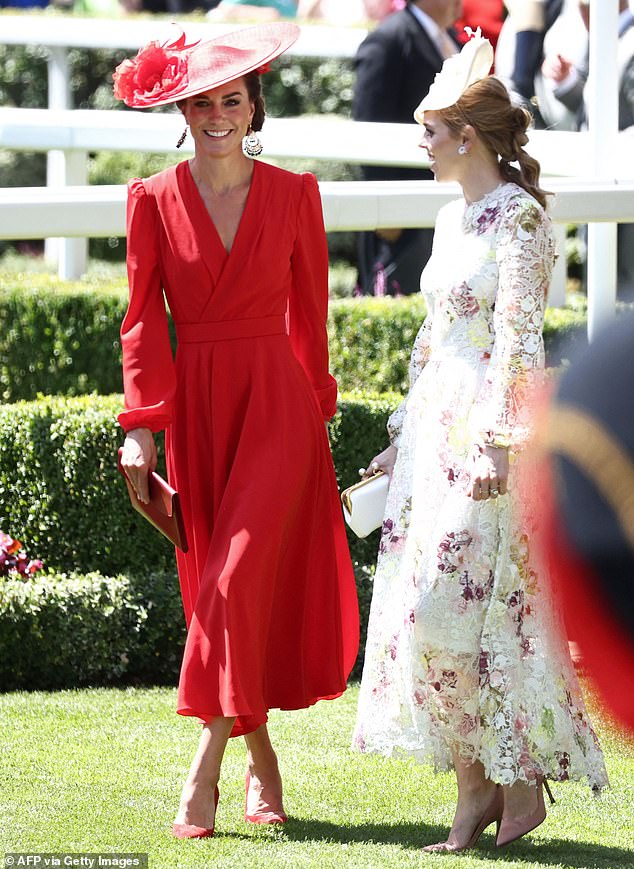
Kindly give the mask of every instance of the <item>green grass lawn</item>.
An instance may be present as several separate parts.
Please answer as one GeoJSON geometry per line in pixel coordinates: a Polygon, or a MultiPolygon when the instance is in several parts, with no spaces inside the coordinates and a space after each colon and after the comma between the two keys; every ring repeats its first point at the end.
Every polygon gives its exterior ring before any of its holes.
{"type": "Polygon", "coordinates": [[[634,867],[634,744],[625,740],[603,717],[595,717],[606,753],[613,789],[594,799],[586,786],[578,784],[555,785],[556,804],[536,833],[500,852],[495,851],[492,832],[483,836],[477,848],[464,855],[422,856],[420,847],[441,837],[450,823],[455,792],[452,777],[406,761],[356,755],[349,750],[357,693],[354,686],[339,700],[294,713],[272,713],[271,728],[285,780],[286,807],[292,819],[282,828],[254,827],[243,822],[244,742],[231,739],[223,768],[216,837],[208,840],[178,842],[169,833],[182,782],[200,730],[196,721],[175,715],[175,692],[167,689],[106,689],[50,693],[17,693],[0,696],[0,852],[149,852],[149,867],[331,867],[399,867],[403,866],[482,867],[634,867]]]}

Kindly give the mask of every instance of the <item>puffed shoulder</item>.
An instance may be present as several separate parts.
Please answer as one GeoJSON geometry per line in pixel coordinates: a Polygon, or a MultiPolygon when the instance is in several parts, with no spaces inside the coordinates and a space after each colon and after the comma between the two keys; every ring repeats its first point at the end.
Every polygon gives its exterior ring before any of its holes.
{"type": "Polygon", "coordinates": [[[133,178],[128,181],[127,187],[129,196],[130,196],[136,199],[141,199],[147,196],[147,192],[144,180],[140,178],[133,178]]]}
{"type": "Polygon", "coordinates": [[[302,180],[302,191],[304,194],[311,195],[319,194],[319,187],[317,179],[313,173],[307,172],[303,172],[300,176],[302,180]]]}

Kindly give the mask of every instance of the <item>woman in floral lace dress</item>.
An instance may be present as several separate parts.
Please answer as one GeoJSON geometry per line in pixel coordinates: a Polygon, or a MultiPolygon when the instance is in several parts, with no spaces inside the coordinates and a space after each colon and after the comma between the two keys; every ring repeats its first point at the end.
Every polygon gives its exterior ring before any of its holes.
{"type": "Polygon", "coordinates": [[[409,394],[387,423],[392,444],[369,464],[391,474],[370,619],[354,746],[361,751],[409,755],[457,773],[458,804],[448,839],[425,849],[454,851],[473,846],[486,826],[496,821],[498,847],[520,837],[544,821],[543,781],[585,778],[594,789],[607,784],[602,754],[584,707],[568,652],[542,583],[533,543],[538,510],[518,501],[517,486],[520,454],[529,434],[528,396],[544,365],[542,333],[544,305],[554,259],[553,239],[536,162],[524,151],[528,114],[512,105],[502,84],[488,74],[492,58],[491,45],[476,34],[458,57],[447,62],[415,116],[425,127],[423,142],[438,181],[459,181],[464,197],[442,208],[438,216],[432,256],[420,279],[429,312],[415,342],[411,360],[409,394]]]}

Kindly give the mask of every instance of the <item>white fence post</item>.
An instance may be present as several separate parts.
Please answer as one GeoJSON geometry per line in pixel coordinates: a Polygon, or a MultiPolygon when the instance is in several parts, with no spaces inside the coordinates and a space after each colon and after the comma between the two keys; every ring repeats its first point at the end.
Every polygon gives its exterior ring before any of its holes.
{"type": "MultiPolygon", "coordinates": [[[[45,254],[47,261],[57,265],[60,278],[64,280],[77,279],[86,271],[88,240],[80,238],[48,238],[45,242],[45,254]]],[[[69,185],[83,185],[87,183],[87,153],[78,151],[68,152],[54,150],[47,153],[47,187],[63,187],[69,185]]],[[[67,48],[55,46],[49,47],[48,72],[48,109],[66,110],[71,108],[70,73],[67,48]]]]}
{"type": "MultiPolygon", "coordinates": [[[[606,180],[614,177],[613,161],[616,150],[618,127],[618,27],[619,5],[618,0],[590,0],[590,53],[588,95],[588,116],[594,177],[606,180]]],[[[616,224],[589,224],[588,229],[588,262],[587,266],[588,318],[588,336],[591,341],[600,328],[614,316],[616,296],[616,283],[617,229],[616,224]]]]}
{"type": "Polygon", "coordinates": [[[567,225],[554,222],[553,228],[557,256],[554,267],[547,302],[550,307],[563,307],[565,303],[567,276],[566,245],[566,241],[567,225]]]}

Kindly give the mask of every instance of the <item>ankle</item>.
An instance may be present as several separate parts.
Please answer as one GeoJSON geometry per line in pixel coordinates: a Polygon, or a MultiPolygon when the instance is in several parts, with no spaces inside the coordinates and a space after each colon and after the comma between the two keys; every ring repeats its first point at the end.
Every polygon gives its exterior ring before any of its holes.
{"type": "Polygon", "coordinates": [[[494,781],[487,779],[483,781],[464,782],[459,785],[459,799],[463,799],[470,802],[478,799],[485,798],[489,795],[493,795],[497,787],[494,781]]]}
{"type": "Polygon", "coordinates": [[[250,777],[261,781],[265,779],[280,778],[279,766],[278,765],[277,758],[274,754],[271,758],[266,759],[258,758],[257,761],[250,759],[247,760],[247,773],[250,777]]]}

